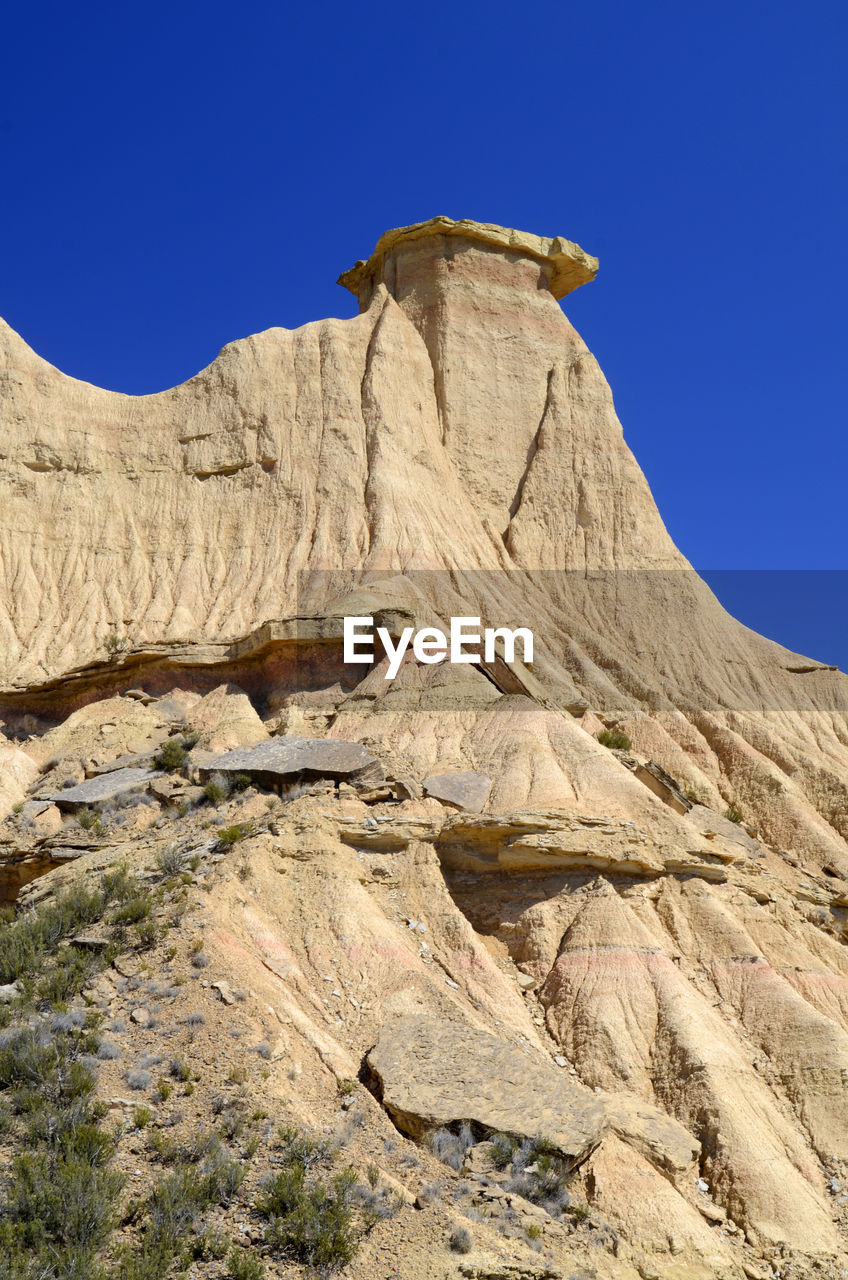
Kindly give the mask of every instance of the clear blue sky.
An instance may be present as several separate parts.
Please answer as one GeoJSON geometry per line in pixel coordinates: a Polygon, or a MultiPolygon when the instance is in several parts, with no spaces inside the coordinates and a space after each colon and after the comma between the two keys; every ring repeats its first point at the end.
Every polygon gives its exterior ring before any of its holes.
{"type": "Polygon", "coordinates": [[[602,261],[598,280],[566,300],[568,314],[596,353],[613,387],[625,431],[678,545],[699,568],[846,569],[846,224],[848,184],[847,9],[835,0],[684,3],[618,0],[521,6],[471,0],[461,5],[222,3],[113,3],[7,5],[0,40],[0,313],[44,357],[74,376],[132,393],[162,389],[192,375],[232,339],[274,325],[295,326],[324,315],[350,315],[356,304],[333,281],[388,228],[445,212],[575,239],[602,261]]]}

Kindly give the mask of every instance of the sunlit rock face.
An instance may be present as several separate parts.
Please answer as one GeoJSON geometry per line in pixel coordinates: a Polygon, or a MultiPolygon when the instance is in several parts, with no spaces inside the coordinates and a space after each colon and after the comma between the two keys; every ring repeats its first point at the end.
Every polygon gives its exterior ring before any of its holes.
{"type": "MultiPolygon", "coordinates": [[[[221,975],[275,1014],[287,1055],[304,1062],[311,1108],[333,1078],[355,1076],[376,1044],[391,1047],[391,1072],[373,1064],[373,1092],[417,1140],[429,1122],[516,1127],[522,1087],[564,1071],[561,1110],[594,1118],[568,1152],[576,1189],[619,1242],[592,1259],[602,1280],[759,1276],[765,1262],[838,1275],[846,1214],[832,1188],[846,1161],[844,1085],[848,1062],[848,683],[842,674],[794,655],[731,620],[673,545],[625,439],[603,374],[558,305],[598,264],[572,243],[444,217],[389,233],[341,280],[359,299],[360,315],[235,341],[189,383],[148,397],[120,396],[64,377],[0,324],[0,752],[0,895],[34,901],[61,877],[83,876],[119,857],[151,864],[162,844],[184,839],[208,859],[208,944],[221,975]],[[384,660],[353,670],[342,660],[343,617],[382,619],[389,634],[472,614],[485,624],[533,627],[535,660],[428,666],[410,651],[391,680],[384,660]],[[236,752],[228,816],[252,832],[239,846],[253,881],[230,876],[198,804],[236,752]],[[443,1113],[405,1044],[424,1042],[456,1090],[443,1113]],[[152,768],[165,740],[187,742],[184,772],[162,777],[152,768]],[[75,798],[109,793],[109,808],[81,835],[75,798]],[[488,1104],[467,1108],[460,1059],[488,1104]]],[[[574,1274],[580,1258],[559,1241],[561,1271],[574,1274]]],[[[466,1172],[486,1176],[485,1152],[477,1151],[466,1172]]]]}

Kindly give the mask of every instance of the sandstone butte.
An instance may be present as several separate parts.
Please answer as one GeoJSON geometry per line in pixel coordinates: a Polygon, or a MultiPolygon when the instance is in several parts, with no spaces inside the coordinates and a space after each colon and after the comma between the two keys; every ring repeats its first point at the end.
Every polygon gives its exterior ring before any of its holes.
{"type": "MultiPolygon", "coordinates": [[[[123,939],[124,952],[74,999],[103,1009],[122,1056],[101,1063],[97,1089],[119,1120],[140,1099],[175,1133],[204,1127],[233,1078],[278,1121],[337,1135],[353,1167],[373,1166],[404,1207],[363,1234],[349,1277],[591,1277],[608,1280],[846,1276],[848,1263],[848,678],[754,634],[729,616],[672,543],[619,424],[605,376],[556,301],[594,277],[598,263],[574,244],[469,221],[440,218],[384,234],[373,253],[339,278],[359,299],[360,314],[236,340],[185,385],[141,398],[109,392],[62,375],[0,321],[0,887],[25,910],[120,863],[155,885],[165,850],[184,862],[183,906],[157,934],[123,939]],[[538,652],[532,668],[499,660],[484,667],[422,666],[408,655],[397,678],[342,664],[342,616],[366,613],[397,629],[472,613],[492,625],[533,625],[538,652]],[[488,1138],[548,1138],[564,1171],[570,1204],[538,1206],[529,1184],[497,1170],[488,1138]],[[127,1095],[130,1067],[181,1050],[199,1077],[190,1097],[127,1095]],[[154,755],[174,736],[189,750],[176,772],[151,769],[154,755]],[[473,1238],[467,1255],[450,1248],[451,1231],[463,1223],[473,1238]],[[623,736],[616,750],[597,741],[604,728],[623,736]],[[217,830],[242,826],[228,847],[217,830]],[[190,963],[201,940],[207,968],[190,963]]],[[[274,1148],[261,1138],[238,1202],[215,1221],[244,1224],[272,1276],[304,1274],[263,1245],[254,1202],[274,1148]]],[[[118,1143],[117,1168],[154,1176],[152,1150],[127,1120],[118,1143]]],[[[218,1263],[198,1261],[193,1275],[223,1275],[218,1263]]]]}

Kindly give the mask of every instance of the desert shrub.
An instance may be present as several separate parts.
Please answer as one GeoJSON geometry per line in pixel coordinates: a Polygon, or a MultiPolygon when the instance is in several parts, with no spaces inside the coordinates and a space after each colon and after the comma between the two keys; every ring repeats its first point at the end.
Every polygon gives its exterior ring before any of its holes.
{"type": "Polygon", "coordinates": [[[348,1169],[324,1179],[307,1180],[306,1167],[295,1159],[267,1180],[256,1206],[258,1213],[267,1219],[266,1242],[283,1257],[329,1274],[350,1262],[356,1254],[357,1246],[353,1212],[350,1201],[355,1174],[348,1169]]]}
{"type": "Polygon", "coordinates": [[[12,1179],[5,1212],[14,1220],[31,1224],[33,1244],[46,1237],[59,1243],[95,1249],[105,1240],[114,1222],[114,1206],[123,1183],[121,1176],[114,1171],[93,1167],[84,1159],[51,1158],[47,1153],[21,1154],[12,1161],[12,1179]]]}
{"type": "Polygon", "coordinates": [[[419,1202],[427,1207],[437,1203],[441,1200],[444,1189],[443,1185],[439,1180],[434,1180],[421,1185],[418,1196],[419,1202]]]}
{"type": "Polygon", "coordinates": [[[164,877],[169,878],[180,875],[186,866],[186,852],[173,845],[158,850],[155,856],[156,867],[164,877]]]}
{"type": "Polygon", "coordinates": [[[222,1231],[208,1228],[197,1234],[190,1247],[191,1255],[194,1259],[201,1259],[206,1260],[211,1259],[220,1261],[227,1255],[231,1245],[230,1239],[222,1231]]]}
{"type": "Polygon", "coordinates": [[[169,1069],[172,1077],[182,1082],[190,1081],[191,1075],[191,1069],[189,1064],[185,1058],[177,1057],[171,1061],[169,1069]]]}
{"type": "Polygon", "coordinates": [[[466,1254],[470,1253],[473,1247],[473,1238],[469,1230],[462,1226],[456,1226],[453,1230],[449,1240],[450,1248],[455,1252],[462,1254],[466,1254]]]}
{"type": "Polygon", "coordinates": [[[245,790],[252,785],[253,780],[248,774],[242,773],[238,773],[231,778],[230,786],[233,791],[240,792],[245,790]]]}
{"type": "Polygon", "coordinates": [[[64,1127],[53,1119],[45,1126],[44,1137],[58,1145],[65,1160],[79,1160],[93,1168],[107,1166],[115,1152],[115,1142],[113,1136],[103,1130],[95,1123],[79,1122],[72,1118],[64,1127]]]}
{"type": "Polygon", "coordinates": [[[743,820],[743,815],[738,809],[733,806],[729,806],[725,811],[724,816],[726,819],[735,824],[740,824],[743,820]]]}
{"type": "Polygon", "coordinates": [[[531,1222],[525,1226],[524,1233],[527,1240],[533,1248],[540,1248],[539,1244],[542,1234],[542,1230],[538,1223],[531,1222]]]}
{"type": "Polygon", "coordinates": [[[233,1247],[227,1258],[227,1280],[263,1280],[266,1274],[264,1265],[258,1256],[243,1249],[233,1247]]]}
{"type": "MultiPolygon", "coordinates": [[[[159,1265],[159,1270],[141,1271],[138,1278],[157,1277],[166,1273],[169,1265],[190,1231],[194,1229],[202,1212],[213,1203],[228,1205],[240,1186],[245,1174],[240,1162],[232,1158],[216,1137],[206,1139],[204,1158],[180,1164],[155,1185],[145,1209],[146,1223],[140,1249],[135,1251],[141,1257],[159,1265]]],[[[121,1270],[122,1280],[127,1273],[121,1270]]]]}
{"type": "Polygon", "coordinates": [[[467,1150],[474,1145],[475,1140],[469,1125],[462,1125],[458,1133],[454,1133],[446,1128],[438,1129],[430,1135],[429,1144],[431,1151],[441,1162],[458,1171],[462,1168],[467,1150]]]}
{"type": "Polygon", "coordinates": [[[220,773],[216,773],[209,780],[204,787],[203,794],[206,800],[210,803],[216,806],[228,798],[230,791],[230,784],[226,777],[220,773]]]}
{"type": "Polygon", "coordinates": [[[230,1156],[222,1146],[211,1154],[208,1160],[205,1174],[208,1199],[227,1207],[236,1195],[245,1177],[245,1169],[238,1160],[230,1156]]]}
{"type": "Polygon", "coordinates": [[[620,731],[605,729],[597,734],[597,739],[600,744],[612,750],[617,749],[627,751],[631,750],[632,742],[628,735],[620,731]]]}
{"type": "Polygon", "coordinates": [[[82,885],[58,894],[54,900],[35,911],[29,912],[14,919],[0,921],[0,983],[10,983],[25,975],[33,975],[40,967],[47,951],[51,950],[64,938],[100,918],[103,912],[104,900],[101,892],[82,885]]]}
{"type": "Polygon", "coordinates": [[[491,1138],[491,1156],[492,1162],[498,1170],[505,1170],[510,1166],[519,1145],[518,1140],[511,1135],[498,1133],[491,1138]]]}
{"type": "Polygon", "coordinates": [[[96,834],[99,830],[102,824],[102,816],[98,810],[88,807],[79,810],[76,815],[76,819],[78,824],[83,830],[90,831],[96,834]]]}
{"type": "Polygon", "coordinates": [[[228,848],[252,835],[254,830],[253,823],[249,822],[235,824],[219,829],[217,838],[219,847],[224,849],[228,848]]]}
{"type": "Polygon", "coordinates": [[[203,1178],[198,1178],[193,1167],[180,1167],[157,1183],[151,1195],[148,1210],[148,1226],[145,1244],[173,1255],[208,1203],[203,1178]]]}
{"type": "Polygon", "coordinates": [[[383,1188],[378,1188],[379,1172],[374,1165],[369,1167],[378,1176],[375,1182],[369,1177],[369,1186],[357,1183],[351,1187],[350,1202],[358,1211],[361,1226],[364,1231],[369,1231],[378,1223],[391,1218],[404,1207],[404,1199],[402,1195],[383,1188]]]}
{"type": "Polygon", "coordinates": [[[12,1088],[13,1102],[18,1110],[33,1110],[47,1103],[68,1104],[91,1093],[94,1088],[94,1076],[79,1059],[89,1045],[84,1037],[70,1034],[51,1035],[44,1027],[28,1026],[4,1033],[0,1040],[0,1088],[12,1088]]]}
{"type": "Polygon", "coordinates": [[[107,635],[104,643],[104,647],[109,658],[116,658],[126,653],[130,646],[130,640],[128,636],[114,632],[107,635]]]}
{"type": "Polygon", "coordinates": [[[567,1188],[569,1169],[568,1163],[553,1145],[544,1138],[526,1139],[515,1148],[511,1164],[511,1176],[505,1185],[505,1189],[541,1206],[552,1216],[559,1216],[570,1203],[570,1198],[567,1188]]]}
{"type": "Polygon", "coordinates": [[[150,1108],[142,1105],[134,1107],[132,1121],[135,1128],[142,1131],[150,1122],[152,1118],[152,1112],[150,1108]]]}
{"type": "Polygon", "coordinates": [[[185,734],[171,737],[165,740],[153,758],[153,765],[155,769],[171,773],[178,772],[185,767],[190,750],[194,747],[199,739],[199,734],[185,734]]]}
{"type": "Polygon", "coordinates": [[[160,930],[156,920],[149,918],[145,918],[135,924],[135,932],[138,944],[142,948],[149,948],[155,945],[160,936],[160,930]]]}
{"type": "Polygon", "coordinates": [[[153,758],[154,768],[166,772],[177,772],[183,768],[187,759],[187,753],[181,741],[173,736],[165,741],[153,758]]]}
{"type": "Polygon", "coordinates": [[[101,1060],[106,1061],[121,1058],[122,1050],[114,1041],[102,1040],[97,1049],[97,1057],[101,1060]]]}
{"type": "Polygon", "coordinates": [[[315,1137],[289,1126],[282,1126],[279,1131],[280,1142],[285,1152],[285,1162],[303,1164],[307,1170],[322,1164],[331,1165],[336,1158],[336,1148],[325,1138],[315,1137]]]}
{"type": "Polygon", "coordinates": [[[151,1078],[149,1071],[136,1069],[127,1071],[125,1075],[125,1079],[128,1086],[131,1090],[138,1091],[144,1091],[150,1086],[151,1078]]]}
{"type": "Polygon", "coordinates": [[[220,1130],[229,1142],[239,1138],[244,1134],[247,1124],[247,1115],[239,1105],[231,1104],[222,1109],[220,1113],[220,1130]]]}
{"type": "Polygon", "coordinates": [[[113,924],[120,926],[129,924],[136,925],[150,917],[153,907],[153,897],[147,890],[138,889],[130,895],[124,898],[120,904],[114,911],[111,918],[113,924]]]}
{"type": "Polygon", "coordinates": [[[191,960],[192,965],[194,968],[201,969],[207,967],[210,963],[210,958],[202,949],[193,953],[191,960]]]}
{"type": "MultiPolygon", "coordinates": [[[[95,1257],[114,1227],[123,1178],[109,1167],[115,1153],[115,1138],[99,1126],[108,1109],[94,1099],[96,1057],[114,1057],[119,1051],[109,1042],[101,1042],[96,1032],[103,1016],[94,1009],[56,1013],[52,1018],[14,1026],[0,1033],[0,1089],[6,1091],[1,1114],[9,1117],[9,1133],[19,1148],[8,1161],[0,1213],[0,1275],[9,1280],[104,1280],[104,1271],[95,1257]]],[[[54,954],[59,941],[102,916],[107,896],[103,890],[82,885],[63,893],[37,911],[0,924],[0,966],[13,973],[27,963],[26,977],[20,978],[27,998],[60,1005],[79,990],[103,957],[73,945],[54,954]]],[[[23,1005],[13,1011],[20,1019],[23,1005]]]]}
{"type": "Polygon", "coordinates": [[[130,872],[126,865],[121,865],[108,871],[104,872],[101,878],[101,890],[105,906],[114,902],[121,902],[137,893],[140,888],[139,882],[134,874],[130,872]]]}
{"type": "Polygon", "coordinates": [[[98,964],[96,957],[83,948],[70,947],[56,956],[52,964],[36,986],[36,994],[39,999],[54,1005],[61,1005],[81,991],[98,964]]]}
{"type": "Polygon", "coordinates": [[[167,1273],[175,1251],[170,1249],[151,1232],[140,1244],[123,1247],[118,1256],[113,1276],[122,1280],[160,1280],[167,1273]]]}

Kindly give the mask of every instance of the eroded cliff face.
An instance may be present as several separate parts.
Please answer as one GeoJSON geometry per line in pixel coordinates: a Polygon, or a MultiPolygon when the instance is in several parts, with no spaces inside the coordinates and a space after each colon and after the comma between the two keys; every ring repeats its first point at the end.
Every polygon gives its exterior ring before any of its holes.
{"type": "MultiPolygon", "coordinates": [[[[166,842],[209,857],[196,784],[221,767],[220,753],[298,734],[316,765],[293,776],[256,763],[250,789],[226,799],[220,821],[255,823],[237,858],[254,878],[250,891],[226,858],[204,863],[202,904],[217,975],[251,991],[243,1014],[258,1029],[269,1007],[283,1047],[268,1092],[314,1115],[330,1110],[335,1080],[360,1073],[374,1093],[370,1125],[393,1124],[418,1143],[436,1123],[507,1129],[523,1107],[555,1131],[574,1168],[572,1186],[595,1215],[596,1236],[576,1239],[548,1214],[542,1225],[553,1266],[574,1268],[585,1244],[601,1278],[837,1275],[845,1263],[846,1074],[848,1070],[848,679],[755,635],[729,617],[672,544],[617,420],[606,380],[556,300],[593,276],[597,264],[573,244],[439,218],[383,237],[372,256],[341,278],[360,297],[360,315],[236,341],[189,383],[152,397],[125,397],[67,379],[0,326],[0,719],[0,811],[9,895],[37,875],[30,899],[123,857],[147,866],[166,842]],[[425,667],[408,657],[391,683],[382,664],[353,674],[339,661],[341,614],[378,612],[428,623],[461,613],[535,629],[534,667],[425,667]],[[145,771],[164,739],[189,730],[200,736],[180,780],[126,779],[118,766],[145,771]],[[364,743],[378,763],[361,777],[325,770],[314,740],[364,743]],[[79,827],[75,785],[111,777],[115,786],[94,836],[79,827]],[[606,725],[630,737],[629,751],[608,751],[596,738],[606,725]],[[127,637],[126,652],[105,654],[109,634],[127,637]],[[475,1112],[453,1086],[463,1070],[475,1112]],[[342,995],[328,1012],[327,972],[342,995]],[[523,1083],[511,1053],[532,1064],[523,1083]]],[[[497,1199],[476,1145],[462,1168],[488,1204],[497,1199]]],[[[435,1252],[426,1265],[409,1253],[410,1276],[456,1276],[455,1263],[435,1252]]],[[[514,1275],[487,1253],[467,1275],[514,1275]]]]}

